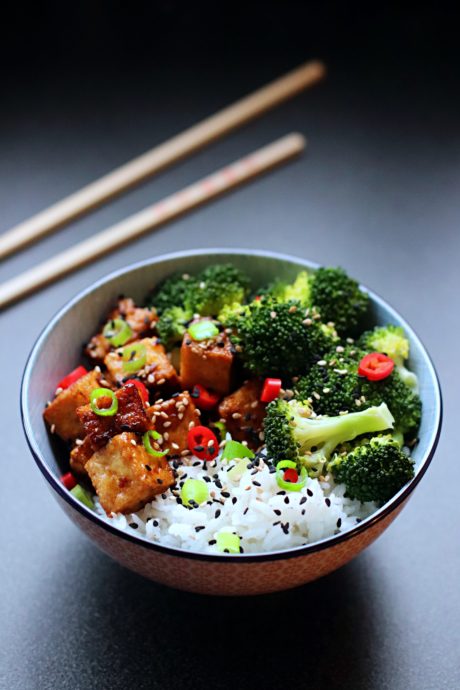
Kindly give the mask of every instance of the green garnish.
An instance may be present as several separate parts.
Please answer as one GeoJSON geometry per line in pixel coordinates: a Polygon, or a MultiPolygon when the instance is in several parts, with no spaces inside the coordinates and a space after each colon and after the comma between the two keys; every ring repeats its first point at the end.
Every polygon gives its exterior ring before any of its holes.
{"type": "Polygon", "coordinates": [[[157,440],[161,438],[161,435],[157,431],[153,430],[148,430],[150,431],[145,432],[143,436],[143,444],[147,452],[151,455],[155,457],[163,457],[169,452],[169,448],[163,451],[157,451],[152,447],[150,439],[157,440]]]}
{"type": "Polygon", "coordinates": [[[245,458],[254,458],[255,456],[254,452],[246,446],[238,442],[233,440],[229,440],[225,445],[223,452],[221,457],[222,461],[229,460],[245,458]]]}
{"type": "Polygon", "coordinates": [[[100,416],[112,416],[116,414],[118,410],[118,400],[115,394],[111,389],[105,388],[97,388],[92,391],[90,395],[90,407],[94,413],[100,416]],[[107,397],[111,398],[111,406],[107,408],[99,408],[97,401],[102,397],[107,397]]]}
{"type": "Polygon", "coordinates": [[[182,486],[180,494],[184,506],[192,507],[192,502],[199,505],[207,500],[209,493],[207,484],[204,481],[195,479],[187,479],[182,486]]]}
{"type": "Polygon", "coordinates": [[[114,348],[122,346],[131,338],[134,333],[126,321],[120,318],[116,318],[108,322],[104,327],[102,332],[104,336],[114,348]]]}
{"type": "Polygon", "coordinates": [[[188,332],[192,339],[196,341],[206,340],[207,339],[212,338],[219,334],[219,331],[217,327],[212,321],[208,320],[202,320],[197,322],[190,325],[188,329],[188,332]]]}
{"type": "Polygon", "coordinates": [[[93,499],[90,493],[80,485],[78,484],[73,488],[72,488],[70,492],[73,496],[87,507],[93,510],[94,506],[93,499]]]}
{"type": "Polygon", "coordinates": [[[227,432],[225,423],[221,421],[215,421],[217,422],[212,422],[211,425],[216,428],[219,432],[219,433],[221,440],[224,440],[227,432]]]}
{"type": "Polygon", "coordinates": [[[219,552],[226,552],[236,554],[240,553],[240,538],[237,534],[229,532],[221,532],[216,535],[216,546],[219,552]]]}
{"type": "Polygon", "coordinates": [[[283,476],[283,470],[288,468],[297,470],[297,465],[294,461],[286,460],[279,461],[276,466],[276,480],[279,487],[284,490],[299,492],[298,491],[305,487],[307,480],[307,473],[305,467],[302,467],[300,471],[300,480],[295,483],[285,480],[283,476]]]}
{"type": "Polygon", "coordinates": [[[125,346],[122,353],[123,366],[123,370],[128,373],[133,373],[138,371],[144,367],[146,363],[146,346],[142,343],[133,343],[133,344],[125,346]]]}

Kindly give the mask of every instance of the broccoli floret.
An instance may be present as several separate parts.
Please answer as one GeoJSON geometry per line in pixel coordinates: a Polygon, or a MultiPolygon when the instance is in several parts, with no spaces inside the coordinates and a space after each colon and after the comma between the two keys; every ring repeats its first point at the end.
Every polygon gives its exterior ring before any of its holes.
{"type": "Polygon", "coordinates": [[[172,276],[164,281],[153,293],[147,300],[147,306],[154,306],[158,314],[162,314],[163,311],[172,307],[180,307],[184,308],[186,304],[190,301],[190,297],[197,288],[197,282],[195,278],[186,274],[172,276]]]}
{"type": "Polygon", "coordinates": [[[223,308],[217,315],[217,319],[223,326],[228,327],[232,327],[236,325],[242,314],[247,312],[247,305],[242,304],[238,302],[234,302],[234,303],[226,305],[223,308]]]}
{"type": "Polygon", "coordinates": [[[346,496],[363,502],[370,501],[375,501],[382,504],[386,502],[408,481],[414,476],[414,463],[410,457],[403,452],[398,441],[390,435],[379,435],[356,445],[349,451],[334,455],[328,467],[336,482],[345,484],[346,490],[346,496]]]}
{"type": "Polygon", "coordinates": [[[367,294],[361,290],[358,283],[347,275],[343,269],[322,267],[316,271],[311,280],[311,304],[317,308],[324,323],[333,322],[339,335],[353,334],[367,312],[369,299],[367,294]]]}
{"type": "Polygon", "coordinates": [[[321,357],[322,353],[329,350],[335,338],[335,332],[330,329],[324,329],[319,321],[305,318],[305,311],[298,302],[279,303],[271,298],[263,298],[259,302],[251,303],[238,321],[236,334],[230,337],[241,352],[241,357],[249,370],[258,375],[290,376],[306,371],[313,361],[321,357]]]}
{"type": "Polygon", "coordinates": [[[393,427],[394,420],[387,406],[383,404],[378,407],[372,407],[359,412],[331,417],[313,417],[311,408],[295,400],[288,402],[279,397],[268,405],[264,424],[266,445],[268,457],[275,461],[289,459],[300,463],[311,464],[311,454],[318,456],[314,460],[328,461],[332,453],[338,445],[350,441],[363,434],[387,430],[393,427]]]}
{"type": "Polygon", "coordinates": [[[358,344],[361,348],[370,352],[379,352],[387,354],[394,361],[400,376],[404,383],[413,389],[417,389],[418,385],[417,376],[406,368],[405,361],[409,356],[409,341],[406,336],[402,327],[390,324],[382,327],[377,327],[370,331],[364,332],[359,339],[358,344]]]}
{"type": "Polygon", "coordinates": [[[301,377],[295,385],[295,394],[297,399],[311,401],[317,414],[333,416],[345,411],[352,412],[386,403],[394,416],[396,426],[403,434],[413,433],[418,429],[421,418],[421,402],[419,396],[404,383],[396,368],[389,377],[379,381],[371,381],[358,375],[358,366],[361,359],[366,353],[354,346],[343,347],[339,345],[322,360],[312,366],[306,375],[301,377]]]}
{"type": "Polygon", "coordinates": [[[244,302],[249,290],[249,280],[241,271],[230,264],[220,264],[207,267],[197,277],[197,284],[195,290],[188,294],[187,307],[202,316],[216,316],[227,306],[244,302]]]}
{"type": "Polygon", "coordinates": [[[277,280],[272,283],[266,288],[263,289],[257,294],[271,297],[280,302],[287,302],[291,300],[295,300],[299,302],[304,306],[308,306],[310,302],[310,275],[305,271],[301,271],[297,276],[293,283],[289,284],[284,281],[277,280]]]}
{"type": "Polygon", "coordinates": [[[188,324],[192,317],[192,313],[180,307],[175,306],[164,309],[156,325],[156,330],[161,340],[167,349],[171,349],[173,346],[181,341],[186,330],[188,324]]]}

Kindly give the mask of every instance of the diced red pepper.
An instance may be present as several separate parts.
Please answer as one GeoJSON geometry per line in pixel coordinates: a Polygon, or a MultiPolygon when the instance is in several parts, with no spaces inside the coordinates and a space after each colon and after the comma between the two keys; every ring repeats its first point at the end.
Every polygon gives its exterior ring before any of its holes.
{"type": "Polygon", "coordinates": [[[284,477],[283,475],[284,480],[294,484],[295,483],[297,483],[298,479],[298,474],[296,470],[294,469],[289,468],[284,471],[284,477]]]}
{"type": "Polygon", "coordinates": [[[77,482],[71,472],[69,472],[65,474],[60,478],[61,483],[62,483],[69,491],[74,488],[77,484],[77,482]]]}
{"type": "Polygon", "coordinates": [[[387,378],[392,372],[394,368],[394,361],[385,354],[376,352],[365,355],[360,362],[358,368],[358,374],[365,377],[371,381],[378,381],[387,378]]]}
{"type": "Polygon", "coordinates": [[[219,449],[219,443],[214,433],[209,428],[202,426],[198,426],[191,428],[188,432],[188,448],[199,459],[208,461],[213,460],[218,455],[219,449]]]}
{"type": "Polygon", "coordinates": [[[268,403],[272,401],[277,398],[280,392],[282,383],[281,379],[275,378],[266,378],[263,387],[260,399],[263,402],[268,403]]]}
{"type": "Polygon", "coordinates": [[[67,389],[79,379],[88,373],[85,367],[79,366],[67,375],[58,383],[57,388],[60,389],[67,389]]]}
{"type": "Polygon", "coordinates": [[[220,399],[220,396],[208,390],[199,384],[196,384],[193,388],[191,395],[195,405],[202,410],[210,410],[214,408],[218,403],[220,399]]]}
{"type": "Polygon", "coordinates": [[[138,390],[141,397],[144,403],[145,404],[149,402],[149,393],[145,385],[140,380],[136,379],[130,379],[124,383],[127,384],[134,384],[138,390]]]}
{"type": "Polygon", "coordinates": [[[254,301],[259,301],[261,300],[261,296],[259,295],[257,295],[254,297],[254,301]]]}

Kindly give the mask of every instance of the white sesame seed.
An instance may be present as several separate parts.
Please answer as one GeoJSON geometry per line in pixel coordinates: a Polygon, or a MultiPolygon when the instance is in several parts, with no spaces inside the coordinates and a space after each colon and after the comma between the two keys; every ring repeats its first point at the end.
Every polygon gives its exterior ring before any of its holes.
{"type": "Polygon", "coordinates": [[[181,452],[181,456],[186,456],[190,454],[190,451],[187,449],[181,452]]]}
{"type": "Polygon", "coordinates": [[[270,313],[270,317],[273,319],[277,317],[277,313],[275,311],[271,311],[270,313]]]}
{"type": "Polygon", "coordinates": [[[55,392],[55,396],[59,395],[64,389],[62,387],[58,387],[55,392]]]}
{"type": "Polygon", "coordinates": [[[362,404],[361,400],[357,399],[355,399],[355,403],[357,407],[360,407],[362,404]]]}
{"type": "Polygon", "coordinates": [[[56,425],[54,424],[52,424],[50,428],[50,432],[53,434],[54,434],[56,429],[56,425]]]}
{"type": "Polygon", "coordinates": [[[347,343],[352,344],[354,343],[354,339],[350,337],[347,337],[346,340],[347,343]]]}
{"type": "Polygon", "coordinates": [[[157,382],[158,385],[163,385],[165,383],[166,379],[164,377],[160,379],[157,382]]]}
{"type": "Polygon", "coordinates": [[[130,441],[131,445],[136,446],[137,446],[137,443],[135,439],[131,439],[130,441]]]}
{"type": "Polygon", "coordinates": [[[326,393],[330,393],[331,389],[327,387],[323,388],[323,393],[328,394],[326,393]]]}
{"type": "Polygon", "coordinates": [[[321,398],[320,394],[315,391],[311,394],[316,398],[314,399],[319,400],[321,398]]]}
{"type": "Polygon", "coordinates": [[[289,309],[289,313],[295,313],[297,311],[297,307],[296,305],[292,305],[289,309]]]}
{"type": "Polygon", "coordinates": [[[83,444],[83,440],[79,439],[77,439],[76,438],[75,443],[77,446],[81,446],[83,444]]]}
{"type": "Polygon", "coordinates": [[[180,446],[177,443],[173,442],[172,441],[171,446],[174,449],[179,449],[180,446]]]}
{"type": "Polygon", "coordinates": [[[239,419],[243,416],[240,413],[236,412],[235,412],[232,414],[232,418],[235,419],[239,419]]]}
{"type": "Polygon", "coordinates": [[[163,427],[166,428],[170,427],[171,425],[171,421],[167,421],[163,423],[163,427]]]}
{"type": "Polygon", "coordinates": [[[312,323],[312,319],[308,318],[305,318],[302,323],[307,326],[311,326],[313,322],[312,323]]]}
{"type": "Polygon", "coordinates": [[[348,410],[341,410],[343,411],[339,411],[339,415],[343,416],[348,414],[348,410]]]}
{"type": "Polygon", "coordinates": [[[317,363],[318,366],[324,366],[326,365],[326,361],[324,360],[319,360],[317,363]]]}
{"type": "Polygon", "coordinates": [[[155,379],[155,378],[153,374],[149,374],[147,378],[148,383],[154,383],[155,379]]]}
{"type": "Polygon", "coordinates": [[[101,373],[101,369],[100,366],[96,366],[94,369],[95,372],[97,373],[101,373]]]}
{"type": "Polygon", "coordinates": [[[254,409],[255,408],[258,406],[259,402],[259,401],[256,400],[251,403],[250,407],[254,409]]]}
{"type": "Polygon", "coordinates": [[[191,421],[190,422],[188,426],[189,429],[191,429],[195,426],[195,422],[193,420],[191,421]]]}
{"type": "Polygon", "coordinates": [[[340,345],[336,347],[336,352],[341,353],[345,352],[344,351],[344,347],[340,345]]]}
{"type": "Polygon", "coordinates": [[[169,434],[168,432],[164,432],[163,435],[163,437],[165,441],[169,440],[169,434]]]}

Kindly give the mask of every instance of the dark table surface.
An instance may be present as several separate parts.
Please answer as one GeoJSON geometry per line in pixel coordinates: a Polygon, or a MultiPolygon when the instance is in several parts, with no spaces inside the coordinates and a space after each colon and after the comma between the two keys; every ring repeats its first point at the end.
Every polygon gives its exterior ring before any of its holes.
{"type": "MultiPolygon", "coordinates": [[[[370,59],[342,61],[324,42],[331,75],[324,83],[0,266],[1,281],[179,188],[211,170],[291,130],[303,131],[310,140],[306,156],[72,275],[0,315],[2,351],[2,448],[1,507],[0,686],[11,690],[29,688],[306,688],[439,689],[460,687],[459,503],[457,489],[460,472],[458,453],[458,303],[460,239],[460,125],[453,69],[432,63],[429,49],[421,59],[407,51],[387,61],[369,46],[370,59]],[[444,430],[431,468],[400,517],[370,549],[340,571],[295,591],[248,599],[208,598],[166,589],[128,572],[97,550],[62,514],[30,457],[21,428],[18,405],[21,372],[37,334],[60,306],[82,288],[113,269],[174,249],[216,246],[277,249],[328,264],[340,264],[395,305],[420,334],[440,373],[445,405],[444,430]]],[[[250,60],[189,60],[152,62],[136,70],[55,72],[42,79],[31,69],[23,80],[8,80],[1,114],[0,225],[3,230],[298,63],[314,51],[297,43],[291,50],[273,52],[266,46],[250,60]]]]}

